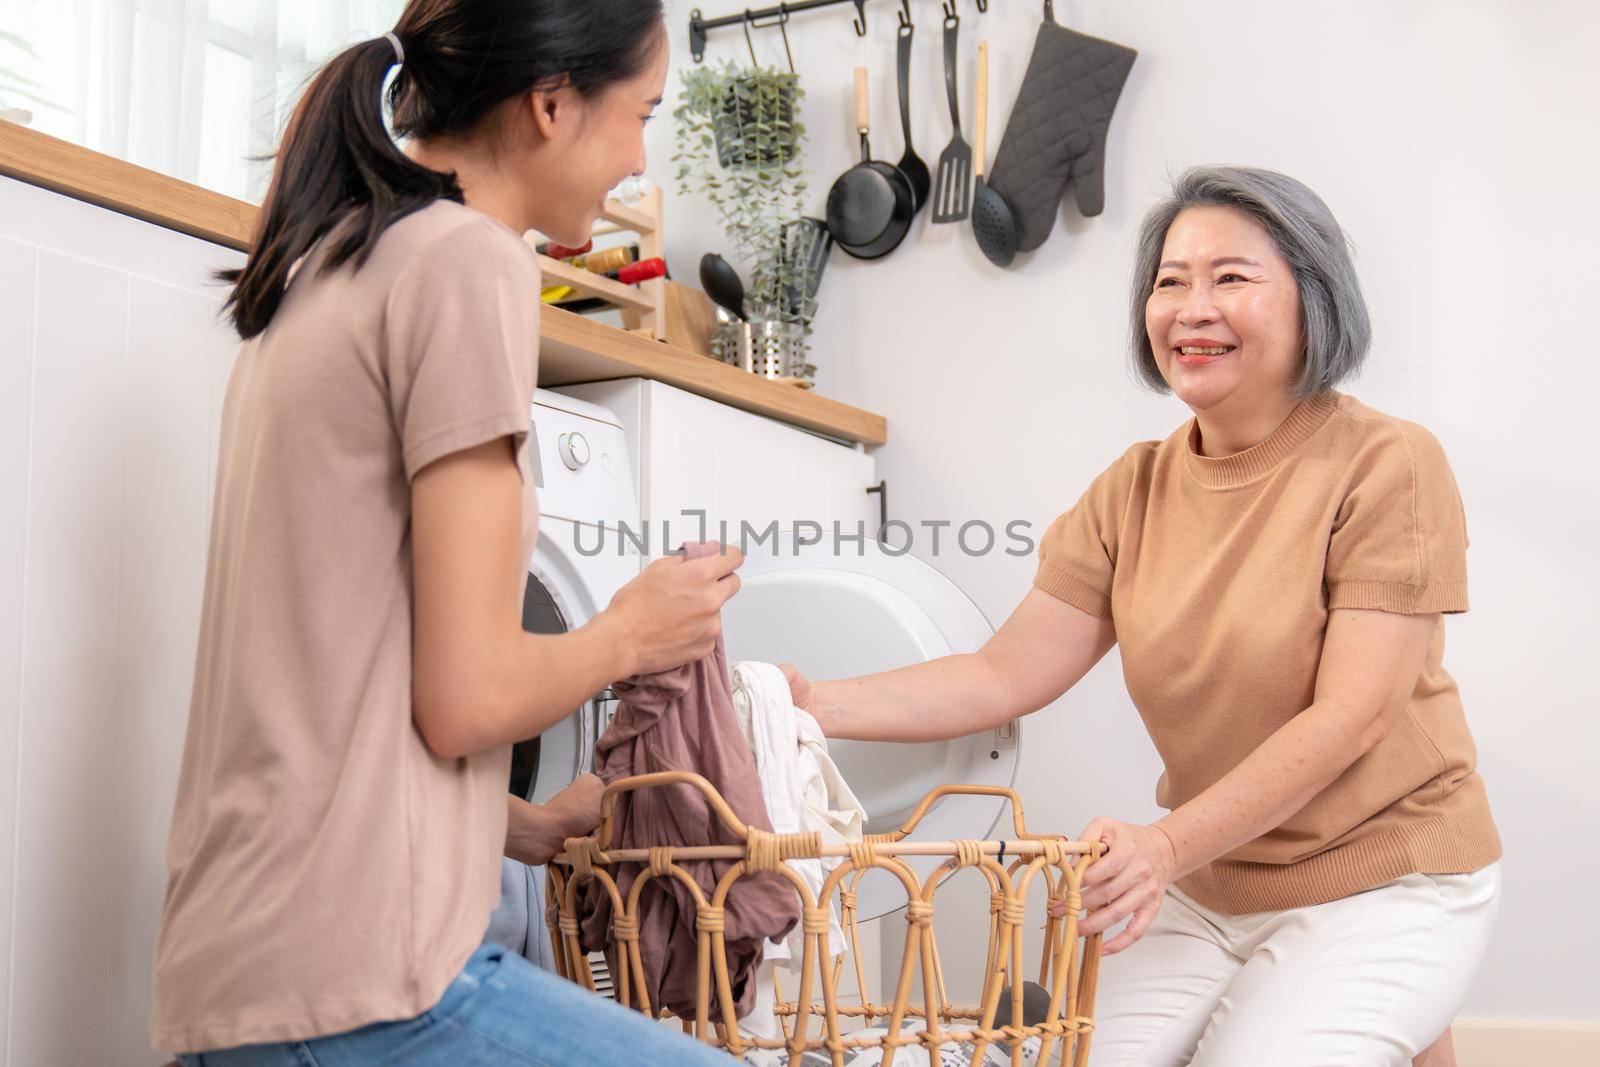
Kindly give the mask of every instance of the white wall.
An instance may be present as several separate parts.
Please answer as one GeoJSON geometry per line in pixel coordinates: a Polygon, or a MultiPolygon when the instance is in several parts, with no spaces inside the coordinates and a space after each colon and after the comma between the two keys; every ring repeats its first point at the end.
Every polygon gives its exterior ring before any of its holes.
{"type": "Polygon", "coordinates": [[[165,1063],[148,1049],[152,960],[166,877],[165,847],[188,709],[204,571],[220,404],[236,341],[216,317],[223,291],[205,283],[208,269],[243,262],[237,253],[0,177],[0,1067],[165,1063]]]}
{"type": "MultiPolygon", "coordinates": [[[[1366,375],[1348,389],[1378,408],[1424,423],[1444,441],[1470,518],[1473,612],[1451,621],[1447,663],[1459,679],[1507,853],[1504,907],[1496,939],[1463,1016],[1600,1019],[1593,960],[1600,958],[1599,866],[1591,837],[1600,817],[1593,781],[1600,740],[1593,673],[1594,525],[1600,518],[1600,469],[1591,443],[1594,343],[1587,327],[1598,300],[1593,176],[1600,163],[1600,75],[1593,60],[1600,6],[1577,1],[1301,4],[1249,0],[1229,5],[1059,1],[1062,23],[1136,47],[1140,54],[1111,128],[1105,214],[1086,221],[1068,206],[1048,244],[1004,272],[987,264],[965,227],[917,226],[891,258],[863,265],[836,254],[823,285],[816,341],[820,392],[888,414],[891,442],[877,452],[896,518],[1046,522],[1072,503],[1092,477],[1134,440],[1165,436],[1188,415],[1178,402],[1137,391],[1122,364],[1127,280],[1136,223],[1176,170],[1198,163],[1247,163],[1285,170],[1321,192],[1353,237],[1375,321],[1376,343],[1366,375]]],[[[1020,787],[1038,827],[1076,833],[1094,815],[1151,818],[1158,763],[1126,696],[1114,655],[1057,705],[1028,721],[1020,787]]],[[[896,160],[902,149],[893,96],[894,3],[872,0],[868,45],[857,45],[845,8],[795,16],[788,34],[806,90],[815,214],[833,177],[854,160],[849,72],[865,51],[873,69],[876,156],[896,160]]],[[[974,38],[992,41],[994,148],[1024,70],[1041,6],[1032,0],[994,0],[986,17],[963,0],[963,102],[969,139],[974,38]]],[[[913,89],[916,147],[931,164],[950,135],[941,79],[938,3],[912,0],[918,22],[913,89]]],[[[998,554],[973,559],[946,547],[935,559],[998,623],[1027,589],[1034,562],[998,554]]],[[[702,251],[727,249],[710,208],[679,196],[667,207],[669,261],[688,280],[702,251]]],[[[686,14],[697,4],[712,16],[743,8],[728,2],[668,0],[675,64],[688,65],[686,14]]],[[[671,187],[671,118],[652,126],[653,176],[671,187]]],[[[712,36],[709,60],[746,56],[738,30],[712,36]]],[[[762,61],[783,62],[775,30],[756,36],[762,61]]],[[[974,937],[948,953],[970,960],[974,937]]]]}

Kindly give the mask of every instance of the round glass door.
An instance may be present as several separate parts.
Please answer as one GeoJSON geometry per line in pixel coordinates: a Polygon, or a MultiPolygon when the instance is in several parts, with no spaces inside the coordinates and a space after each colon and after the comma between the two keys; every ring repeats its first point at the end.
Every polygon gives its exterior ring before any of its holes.
{"type": "MultiPolygon", "coordinates": [[[[539,736],[513,744],[509,788],[511,793],[535,803],[545,803],[576,777],[592,768],[593,746],[596,736],[596,700],[590,699],[539,736]]],[[[562,559],[549,557],[554,551],[542,530],[525,586],[522,623],[525,632],[544,634],[562,634],[586,623],[587,598],[582,589],[568,588],[562,559]]]]}
{"type": "MultiPolygon", "coordinates": [[[[568,632],[569,628],[553,596],[536,575],[529,574],[525,590],[522,620],[524,632],[540,634],[560,634],[568,632]]],[[[518,742],[513,745],[509,789],[513,795],[538,802],[549,797],[539,798],[540,766],[546,734],[518,742]]],[[[552,751],[561,744],[557,737],[551,737],[552,751]]],[[[556,730],[561,733],[568,733],[565,721],[556,730]]]]}

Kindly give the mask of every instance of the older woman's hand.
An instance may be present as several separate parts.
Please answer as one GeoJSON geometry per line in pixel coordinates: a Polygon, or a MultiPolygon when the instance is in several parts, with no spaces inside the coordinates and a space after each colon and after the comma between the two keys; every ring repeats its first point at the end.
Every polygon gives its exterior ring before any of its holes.
{"type": "Polygon", "coordinates": [[[814,683],[790,662],[783,662],[778,665],[789,684],[792,704],[799,709],[805,711],[818,721],[825,735],[830,733],[827,722],[823,722],[821,702],[817,697],[817,693],[814,683]]]}
{"type": "Polygon", "coordinates": [[[792,703],[795,707],[810,712],[815,697],[814,684],[791,663],[783,662],[778,665],[790,686],[792,703]]]}
{"type": "MultiPolygon", "coordinates": [[[[1108,851],[1088,868],[1084,878],[1083,904],[1090,914],[1078,925],[1080,934],[1101,933],[1132,915],[1132,919],[1123,931],[1102,945],[1102,955],[1111,955],[1132,945],[1141,937],[1158,912],[1175,871],[1176,853],[1170,837],[1157,825],[1141,826],[1099,817],[1082,833],[1080,840],[1105,843],[1108,851]]],[[[1064,905],[1051,909],[1059,916],[1064,905]]]]}

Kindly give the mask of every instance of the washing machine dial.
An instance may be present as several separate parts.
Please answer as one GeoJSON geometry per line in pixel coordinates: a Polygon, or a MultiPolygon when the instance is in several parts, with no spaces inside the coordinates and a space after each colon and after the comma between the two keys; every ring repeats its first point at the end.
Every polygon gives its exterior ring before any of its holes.
{"type": "Polygon", "coordinates": [[[578,470],[590,461],[591,453],[588,441],[579,431],[561,435],[558,442],[559,454],[565,466],[570,470],[578,470]]]}

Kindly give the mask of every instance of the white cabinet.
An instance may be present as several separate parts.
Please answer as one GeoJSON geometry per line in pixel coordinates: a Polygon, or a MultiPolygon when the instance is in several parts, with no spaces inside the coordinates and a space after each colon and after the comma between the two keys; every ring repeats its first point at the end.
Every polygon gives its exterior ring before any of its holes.
{"type": "Polygon", "coordinates": [[[651,538],[648,553],[652,558],[686,540],[700,539],[701,521],[696,512],[705,511],[705,538],[739,543],[743,523],[759,535],[775,522],[779,530],[798,529],[832,539],[836,523],[841,535],[872,537],[878,522],[877,498],[865,491],[876,483],[874,458],[855,448],[652,380],[630,379],[561,387],[558,391],[612,409],[628,436],[643,518],[651,538]]]}
{"type": "Polygon", "coordinates": [[[165,1063],[148,1045],[153,948],[165,886],[165,844],[188,710],[204,572],[219,403],[237,341],[218,314],[224,293],[207,272],[243,262],[238,253],[0,177],[0,1013],[0,1061],[9,1065],[165,1063]]]}

